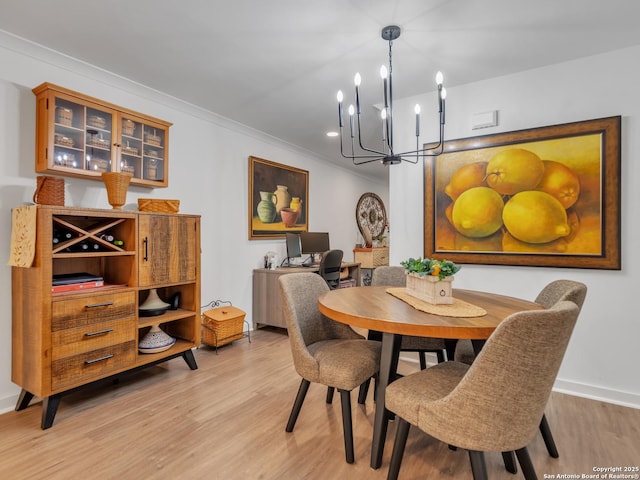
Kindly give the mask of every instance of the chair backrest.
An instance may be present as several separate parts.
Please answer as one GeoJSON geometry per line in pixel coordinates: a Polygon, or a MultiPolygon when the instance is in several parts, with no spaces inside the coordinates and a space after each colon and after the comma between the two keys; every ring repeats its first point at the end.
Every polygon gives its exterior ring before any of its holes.
{"type": "Polygon", "coordinates": [[[330,288],[335,288],[339,282],[342,262],[343,255],[343,251],[334,249],[328,251],[323,254],[319,267],[318,273],[327,283],[330,288]]]}
{"type": "Polygon", "coordinates": [[[550,309],[519,312],[511,315],[502,322],[491,336],[463,378],[451,393],[439,401],[421,404],[419,426],[427,432],[447,432],[445,438],[438,436],[440,440],[464,449],[486,451],[514,451],[526,446],[535,434],[538,427],[579,313],[578,305],[569,301],[560,301],[550,309]],[[450,429],[451,416],[455,417],[456,429],[450,429]]]}
{"type": "Polygon", "coordinates": [[[324,316],[318,309],[317,300],[320,295],[329,291],[327,284],[320,276],[312,272],[286,274],[279,277],[280,291],[295,368],[299,375],[306,379],[316,378],[318,366],[317,362],[309,352],[307,347],[323,340],[343,338],[347,339],[362,338],[348,326],[334,321],[324,316]]]}
{"type": "Polygon", "coordinates": [[[372,286],[378,285],[383,286],[402,287],[406,286],[406,276],[404,268],[401,266],[382,266],[374,269],[372,274],[371,281],[372,286]]]}
{"type": "Polygon", "coordinates": [[[571,301],[577,305],[581,311],[587,292],[587,286],[583,283],[571,280],[560,279],[552,282],[545,286],[535,299],[535,302],[541,304],[546,308],[550,308],[559,301],[566,300],[571,301]]]}

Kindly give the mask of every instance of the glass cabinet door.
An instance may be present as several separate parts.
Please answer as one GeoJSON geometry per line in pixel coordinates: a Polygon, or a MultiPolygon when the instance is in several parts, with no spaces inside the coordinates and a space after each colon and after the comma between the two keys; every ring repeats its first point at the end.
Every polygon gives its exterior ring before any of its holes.
{"type": "Polygon", "coordinates": [[[134,179],[141,179],[143,170],[142,159],[142,154],[143,150],[142,146],[143,124],[138,120],[128,116],[123,116],[121,120],[121,143],[120,170],[132,174],[134,179]]]}
{"type": "Polygon", "coordinates": [[[76,103],[62,97],[54,97],[55,113],[53,159],[54,167],[99,173],[111,170],[112,146],[112,124],[113,114],[110,112],[76,103]]]}
{"type": "Polygon", "coordinates": [[[165,177],[165,131],[149,125],[145,125],[144,130],[144,155],[143,159],[144,165],[143,179],[153,181],[164,181],[165,177]]]}

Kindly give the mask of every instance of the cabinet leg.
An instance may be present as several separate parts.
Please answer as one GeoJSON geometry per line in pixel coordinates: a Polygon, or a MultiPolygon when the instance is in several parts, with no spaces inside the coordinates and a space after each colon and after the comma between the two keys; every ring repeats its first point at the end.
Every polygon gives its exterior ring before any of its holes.
{"type": "Polygon", "coordinates": [[[31,400],[33,399],[34,395],[24,389],[22,389],[17,402],[15,409],[17,411],[23,410],[23,409],[27,408],[31,400]]]}
{"type": "Polygon", "coordinates": [[[183,358],[191,370],[196,370],[198,367],[194,356],[192,350],[186,350],[182,355],[183,358]]]}
{"type": "Polygon", "coordinates": [[[61,396],[58,394],[47,397],[43,399],[43,405],[41,425],[41,429],[46,429],[50,428],[53,424],[54,420],[60,400],[61,396]]]}

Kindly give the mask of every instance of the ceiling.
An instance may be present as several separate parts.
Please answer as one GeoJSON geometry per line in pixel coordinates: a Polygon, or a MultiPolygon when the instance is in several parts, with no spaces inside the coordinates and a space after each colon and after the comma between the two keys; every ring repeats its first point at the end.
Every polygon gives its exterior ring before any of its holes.
{"type": "MultiPolygon", "coordinates": [[[[337,128],[336,92],[339,88],[351,97],[354,73],[359,71],[363,78],[361,96],[363,104],[373,106],[381,101],[380,65],[388,62],[388,45],[380,36],[381,28],[392,23],[401,27],[402,35],[393,43],[394,95],[396,99],[433,90],[436,70],[444,72],[446,88],[640,44],[640,2],[633,0],[361,0],[112,0],[105,2],[74,0],[0,0],[0,29],[114,73],[297,145],[330,162],[351,163],[340,157],[338,139],[325,137],[326,132],[337,128]]],[[[353,168],[384,179],[389,168],[376,163],[353,168]]],[[[448,103],[457,101],[451,94],[448,103]]],[[[363,113],[374,109],[363,107],[363,113]]]]}

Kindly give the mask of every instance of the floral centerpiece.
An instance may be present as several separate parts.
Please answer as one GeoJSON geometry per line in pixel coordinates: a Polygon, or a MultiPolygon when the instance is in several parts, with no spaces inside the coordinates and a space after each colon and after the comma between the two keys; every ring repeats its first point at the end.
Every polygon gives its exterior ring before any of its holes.
{"type": "Polygon", "coordinates": [[[455,274],[459,271],[461,267],[450,261],[425,258],[426,259],[418,258],[419,259],[410,258],[399,263],[404,267],[407,277],[407,293],[415,297],[430,303],[437,304],[453,304],[451,281],[452,282],[455,274]]]}

